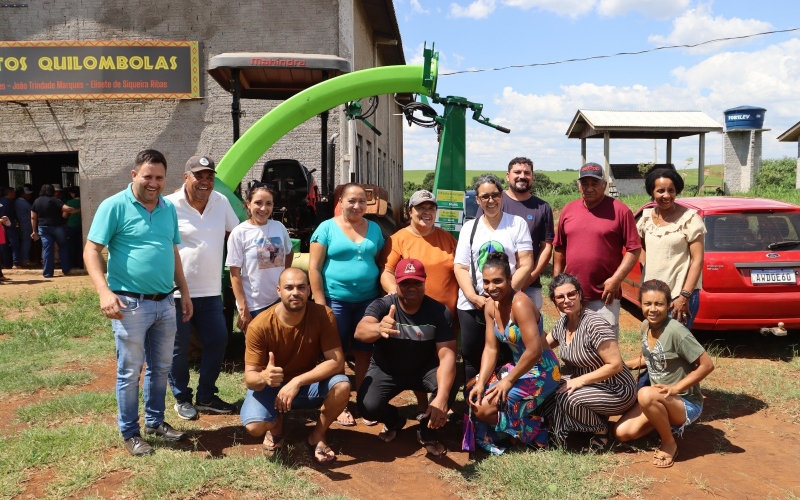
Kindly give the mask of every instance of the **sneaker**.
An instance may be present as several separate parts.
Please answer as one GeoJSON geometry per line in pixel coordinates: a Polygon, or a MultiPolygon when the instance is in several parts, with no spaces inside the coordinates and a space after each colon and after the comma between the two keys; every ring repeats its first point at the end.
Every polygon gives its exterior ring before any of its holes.
{"type": "Polygon", "coordinates": [[[155,435],[160,437],[165,440],[172,441],[179,441],[186,438],[186,434],[175,429],[169,424],[163,421],[159,426],[155,427],[144,426],[144,433],[147,435],[155,435]]]}
{"type": "Polygon", "coordinates": [[[180,418],[187,420],[196,420],[199,416],[197,411],[190,401],[186,401],[184,402],[175,402],[174,408],[180,418]]]}
{"type": "Polygon", "coordinates": [[[237,407],[235,405],[225,402],[217,396],[213,395],[209,401],[204,401],[196,400],[195,405],[196,409],[200,411],[211,412],[219,414],[230,414],[237,411],[237,407]]]}
{"type": "Polygon", "coordinates": [[[124,441],[124,449],[133,456],[143,456],[155,454],[155,450],[137,434],[130,438],[124,441]]]}

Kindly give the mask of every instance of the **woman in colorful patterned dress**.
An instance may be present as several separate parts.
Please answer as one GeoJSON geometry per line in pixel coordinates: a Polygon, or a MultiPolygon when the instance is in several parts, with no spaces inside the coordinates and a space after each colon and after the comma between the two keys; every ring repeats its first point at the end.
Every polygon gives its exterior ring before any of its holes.
{"type": "Polygon", "coordinates": [[[511,273],[508,257],[505,253],[493,252],[487,257],[482,274],[483,288],[488,295],[485,307],[486,339],[478,376],[468,398],[472,407],[476,441],[479,446],[497,455],[506,450],[501,441],[521,442],[531,446],[545,447],[547,443],[547,432],[542,426],[541,417],[533,413],[558,386],[560,379],[558,358],[548,346],[539,327],[539,311],[525,293],[514,291],[511,286],[511,273]],[[509,346],[512,352],[514,363],[505,364],[495,372],[495,365],[501,343],[509,346]]]}

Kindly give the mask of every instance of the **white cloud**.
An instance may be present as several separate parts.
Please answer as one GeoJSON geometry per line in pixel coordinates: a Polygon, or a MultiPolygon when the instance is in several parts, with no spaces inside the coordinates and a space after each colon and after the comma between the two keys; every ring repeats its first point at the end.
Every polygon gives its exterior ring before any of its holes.
{"type": "Polygon", "coordinates": [[[569,16],[574,18],[589,12],[595,7],[597,0],[504,0],[504,4],[509,6],[521,8],[525,10],[534,8],[555,13],[559,15],[569,16]]]}
{"type": "Polygon", "coordinates": [[[648,17],[663,19],[671,17],[683,11],[689,4],[691,0],[600,0],[596,10],[601,14],[607,16],[614,16],[623,15],[630,11],[637,11],[648,17]]]}
{"type": "Polygon", "coordinates": [[[429,10],[428,9],[424,9],[420,3],[419,0],[410,0],[410,4],[414,12],[420,14],[428,14],[429,10]]]}
{"type": "MultiPolygon", "coordinates": [[[[519,8],[525,10],[536,9],[574,18],[587,14],[596,9],[599,14],[606,16],[616,16],[623,15],[630,11],[637,11],[649,17],[667,18],[677,14],[686,8],[691,0],[502,0],[502,5],[519,8]]],[[[455,17],[471,17],[476,19],[485,18],[495,10],[495,0],[476,0],[465,8],[456,3],[451,4],[451,14],[455,17]]]]}
{"type": "Polygon", "coordinates": [[[465,7],[455,3],[450,3],[450,14],[454,17],[467,17],[475,19],[480,19],[485,18],[496,9],[495,0],[475,0],[472,3],[465,7]]]}
{"type": "MultiPolygon", "coordinates": [[[[681,16],[673,20],[673,31],[666,36],[652,35],[647,38],[649,42],[661,45],[672,45],[693,44],[707,40],[752,34],[769,30],[773,27],[771,23],[754,19],[726,18],[721,15],[714,17],[712,14],[710,4],[700,4],[697,8],[688,10],[681,16]]],[[[715,52],[724,47],[749,43],[752,39],[730,41],[713,43],[690,49],[687,52],[698,54],[715,52]]]]}
{"type": "MultiPolygon", "coordinates": [[[[577,167],[580,160],[580,141],[567,139],[565,133],[578,109],[638,110],[702,110],[722,125],[722,112],[726,109],[743,105],[761,106],[767,109],[765,127],[773,129],[763,135],[763,157],[768,158],[796,154],[796,144],[778,143],[775,138],[798,121],[797,90],[800,86],[800,37],[753,52],[727,52],[714,55],[691,67],[679,67],[672,71],[675,81],[652,87],[636,84],[622,86],[602,85],[587,82],[564,85],[556,92],[542,94],[528,93],[508,86],[492,101],[484,100],[485,112],[496,123],[510,128],[512,132],[506,135],[467,120],[467,169],[501,170],[509,159],[519,155],[533,158],[537,169],[552,170],[577,167]]],[[[434,133],[406,129],[404,152],[406,165],[429,169],[434,163],[437,150],[434,133]]],[[[616,140],[611,142],[611,162],[616,163],[634,163],[653,160],[653,140],[616,140]]],[[[697,157],[698,141],[695,136],[673,141],[673,163],[682,164],[683,158],[697,157]]],[[[722,135],[709,133],[706,138],[706,164],[722,163],[722,135]]],[[[588,156],[595,161],[602,158],[603,140],[588,140],[588,156]]],[[[665,161],[665,141],[658,140],[659,161],[665,161]]]]}

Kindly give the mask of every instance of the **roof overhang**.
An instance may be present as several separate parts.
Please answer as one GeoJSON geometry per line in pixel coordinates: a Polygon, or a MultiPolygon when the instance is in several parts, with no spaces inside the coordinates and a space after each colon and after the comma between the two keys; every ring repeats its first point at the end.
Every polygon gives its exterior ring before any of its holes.
{"type": "Polygon", "coordinates": [[[224,53],[212,57],[208,66],[208,73],[228,92],[232,92],[232,69],[236,68],[240,70],[239,79],[242,98],[279,100],[285,100],[302,91],[325,80],[351,71],[351,65],[347,60],[337,56],[320,54],[280,53],[242,52],[238,53],[224,53]]]}
{"type": "Polygon", "coordinates": [[[780,135],[778,136],[777,140],[781,142],[797,142],[800,138],[800,121],[792,127],[780,135]]]}
{"type": "Polygon", "coordinates": [[[674,139],[711,132],[722,132],[723,128],[707,115],[699,111],[679,112],[668,111],[664,112],[609,111],[578,110],[570,125],[566,134],[570,138],[604,138],[606,131],[612,139],[674,139]]]}
{"type": "Polygon", "coordinates": [[[360,0],[371,26],[373,35],[377,42],[376,47],[385,65],[406,65],[400,31],[396,16],[393,0],[360,0]]]}

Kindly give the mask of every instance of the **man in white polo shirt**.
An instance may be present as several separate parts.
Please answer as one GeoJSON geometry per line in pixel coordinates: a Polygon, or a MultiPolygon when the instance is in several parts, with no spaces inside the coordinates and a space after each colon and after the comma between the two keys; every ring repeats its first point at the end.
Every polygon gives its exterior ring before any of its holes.
{"type": "MultiPolygon", "coordinates": [[[[221,292],[221,279],[225,238],[239,222],[227,198],[213,190],[215,176],[214,161],[206,156],[193,156],[187,161],[184,174],[185,183],[179,191],[166,197],[174,204],[177,214],[181,242],[178,247],[195,314],[190,323],[178,323],[169,380],[176,401],[175,410],[181,418],[191,420],[198,419],[198,410],[222,414],[228,414],[236,411],[236,407],[218,398],[216,384],[224,359],[228,337],[223,312],[221,292]],[[193,325],[203,348],[195,405],[192,404],[192,389],[189,385],[190,379],[188,356],[191,327],[193,325]]],[[[177,315],[181,315],[181,302],[175,301],[177,315]]]]}

